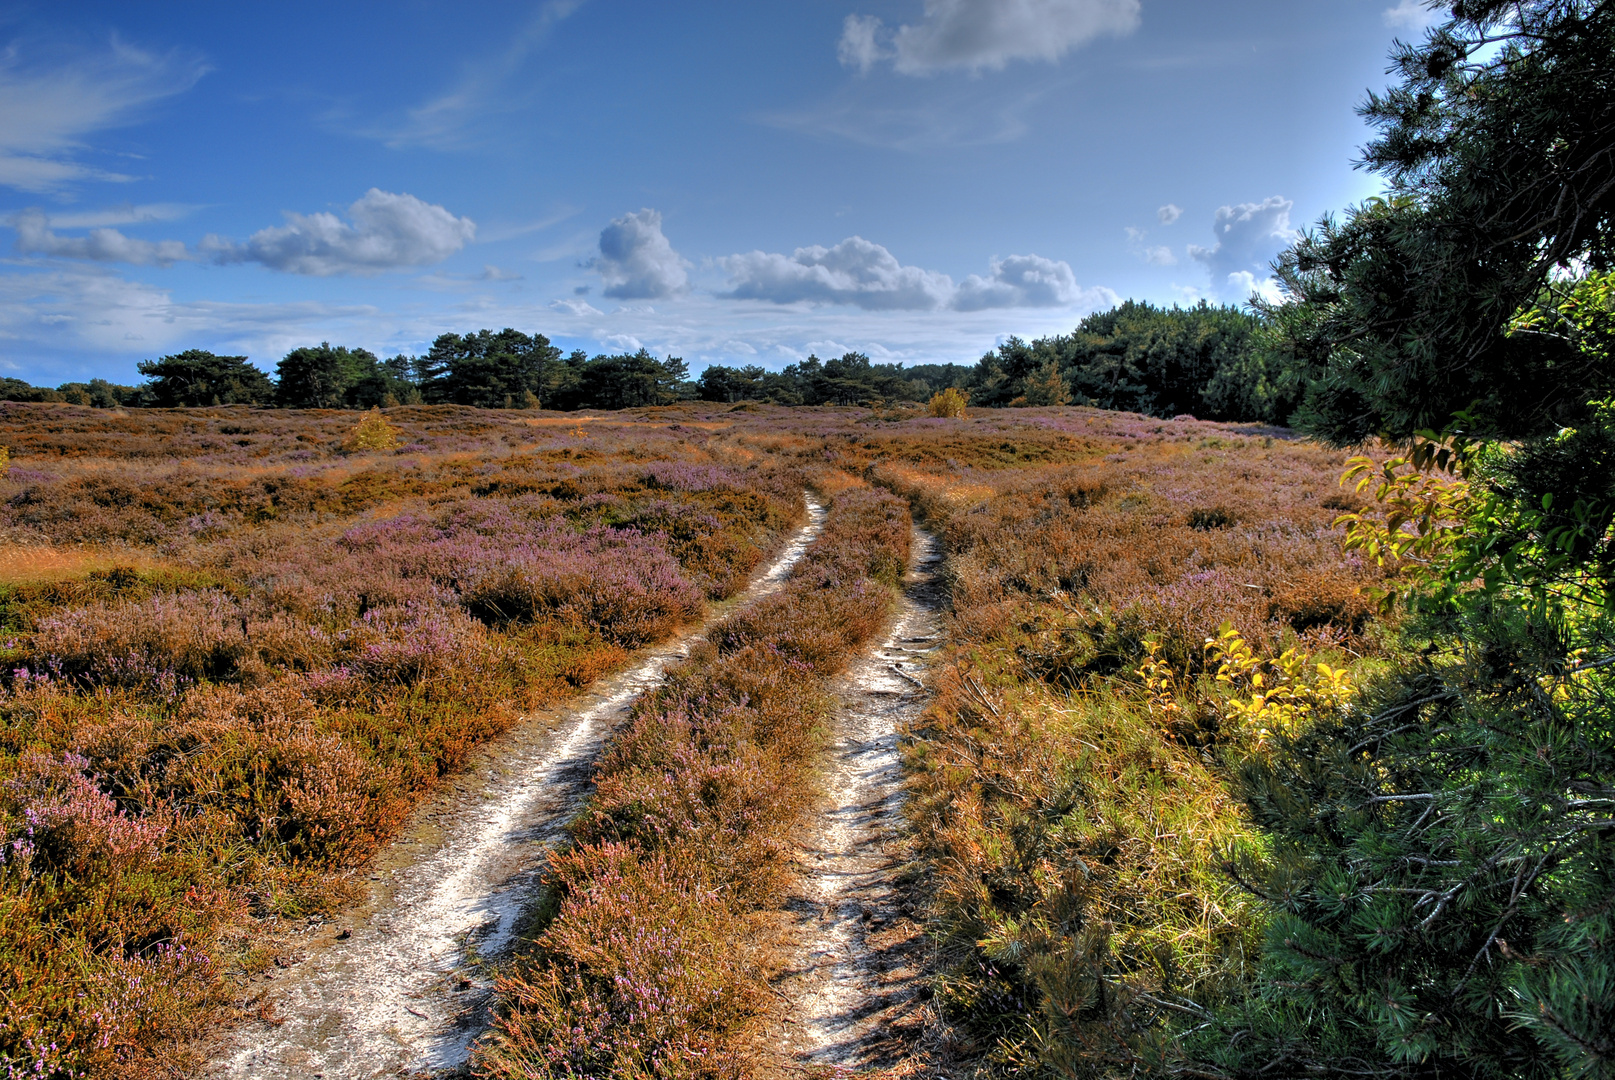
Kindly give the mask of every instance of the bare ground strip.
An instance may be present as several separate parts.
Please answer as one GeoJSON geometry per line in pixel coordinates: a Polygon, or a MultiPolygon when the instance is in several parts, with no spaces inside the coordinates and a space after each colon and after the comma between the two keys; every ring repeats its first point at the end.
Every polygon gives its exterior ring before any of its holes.
{"type": "Polygon", "coordinates": [[[484,965],[509,949],[517,921],[552,848],[586,793],[592,765],[612,724],[722,617],[777,590],[822,526],[826,509],[809,495],[809,518],[770,567],[740,595],[717,608],[699,629],[649,652],[638,664],[567,703],[564,711],[535,716],[484,749],[473,766],[415,814],[399,838],[372,863],[370,900],[336,926],[323,927],[306,942],[307,959],[286,970],[271,969],[273,1021],[244,1026],[214,1057],[207,1075],[234,1080],[343,1080],[442,1072],[463,1067],[492,985],[484,965]]]}
{"type": "Polygon", "coordinates": [[[918,717],[927,702],[928,655],[941,644],[941,553],[934,538],[916,527],[900,611],[885,642],[850,668],[839,687],[840,704],[827,783],[827,806],[803,853],[802,884],[788,908],[796,920],[797,962],[779,986],[788,1004],[780,1039],[796,1065],[855,1069],[893,1065],[906,1054],[922,1023],[921,984],[924,973],[924,938],[897,878],[906,857],[900,830],[902,779],[898,734],[918,717]]]}

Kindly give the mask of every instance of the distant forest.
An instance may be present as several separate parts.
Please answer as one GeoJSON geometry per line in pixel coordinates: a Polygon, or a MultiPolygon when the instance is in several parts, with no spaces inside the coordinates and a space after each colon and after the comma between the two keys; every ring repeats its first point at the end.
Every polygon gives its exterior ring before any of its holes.
{"type": "Polygon", "coordinates": [[[1263,345],[1260,316],[1233,306],[1160,307],[1131,300],[1083,319],[1071,333],[1026,341],[1013,337],[972,364],[881,364],[856,351],[826,361],[814,356],[775,373],[758,366],[710,366],[692,381],[683,359],[638,353],[590,356],[581,350],[564,355],[544,336],[511,329],[440,335],[424,355],[381,359],[365,349],[323,344],[292,349],[277,365],[273,377],[242,357],[192,350],[139,364],[142,386],[123,386],[99,379],[42,389],[13,378],[0,379],[0,400],[67,402],[100,407],[160,407],[244,404],[293,408],[365,409],[410,404],[460,404],[487,408],[610,409],[700,400],[720,402],[758,401],[789,405],[921,403],[947,387],[962,389],[974,405],[996,407],[1078,404],[1164,417],[1187,414],[1203,419],[1284,423],[1297,404],[1299,387],[1286,386],[1279,363],[1263,345]]]}

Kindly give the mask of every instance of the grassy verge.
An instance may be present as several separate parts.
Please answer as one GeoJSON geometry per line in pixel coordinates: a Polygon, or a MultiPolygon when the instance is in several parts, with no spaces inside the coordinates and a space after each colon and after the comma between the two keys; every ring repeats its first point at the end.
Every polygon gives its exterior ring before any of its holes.
{"type": "Polygon", "coordinates": [[[782,590],[716,628],[707,647],[638,705],[598,766],[596,795],[572,827],[574,846],[554,861],[554,912],[530,951],[501,983],[502,1007],[496,1026],[475,1052],[475,1073],[485,1077],[651,1076],[734,1077],[746,1072],[742,1032],[771,999],[767,979],[773,965],[754,916],[779,902],[791,873],[792,841],[815,804],[815,774],[824,741],[829,679],[885,624],[907,558],[910,533],[907,506],[890,494],[851,484],[835,492],[825,528],[782,590]]]}
{"type": "Polygon", "coordinates": [[[1086,461],[993,473],[960,465],[878,462],[870,475],[921,506],[949,549],[950,643],[937,672],[938,697],[909,747],[910,820],[920,846],[937,966],[937,998],[951,1056],[994,1074],[1082,1077],[1151,1070],[1171,1053],[1171,1038],[1240,989],[1258,947],[1265,911],[1227,877],[1222,864],[1230,844],[1254,839],[1228,781],[1227,764],[1261,747],[1261,733],[1225,720],[1204,645],[1226,619],[1267,656],[1291,646],[1342,663],[1372,654],[1377,640],[1367,604],[1356,592],[1374,574],[1341,553],[1331,528],[1336,461],[1316,449],[1227,433],[1187,438],[1159,423],[1110,446],[1096,440],[1086,461]]]}
{"type": "Polygon", "coordinates": [[[189,1064],[186,1042],[254,1003],[241,1000],[240,979],[275,963],[277,928],[330,913],[357,894],[352,875],[437,781],[530,708],[563,697],[622,664],[632,650],[700,617],[705,601],[737,590],[800,514],[800,485],[782,469],[730,467],[666,429],[551,428],[468,410],[403,410],[406,446],[395,454],[344,455],[339,447],[354,418],[308,413],[266,419],[243,410],[199,410],[136,416],[21,413],[12,417],[14,442],[31,453],[0,479],[0,526],[23,568],[0,583],[0,1072],[41,1077],[170,1075],[189,1064]]]}

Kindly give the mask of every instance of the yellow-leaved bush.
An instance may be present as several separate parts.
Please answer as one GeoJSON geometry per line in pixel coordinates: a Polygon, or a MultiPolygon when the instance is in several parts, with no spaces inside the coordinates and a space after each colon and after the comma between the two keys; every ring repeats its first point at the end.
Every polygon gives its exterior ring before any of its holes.
{"type": "Polygon", "coordinates": [[[949,387],[933,395],[929,402],[928,409],[931,417],[946,417],[951,418],[964,416],[967,404],[967,398],[963,391],[955,387],[949,387]]]}
{"type": "MultiPolygon", "coordinates": [[[[1340,482],[1344,485],[1355,480],[1355,490],[1360,494],[1372,489],[1374,508],[1340,514],[1333,524],[1346,526],[1345,551],[1359,553],[1404,579],[1410,588],[1433,577],[1450,557],[1472,508],[1470,485],[1462,477],[1445,478],[1437,472],[1448,459],[1446,450],[1425,443],[1408,456],[1394,456],[1378,463],[1366,456],[1351,457],[1340,482]]],[[[1373,586],[1364,590],[1387,606],[1394,602],[1398,590],[1373,586]]]]}
{"type": "Polygon", "coordinates": [[[1161,643],[1153,638],[1145,641],[1146,659],[1135,672],[1144,684],[1151,716],[1159,717],[1168,728],[1185,716],[1183,693],[1191,693],[1198,705],[1219,715],[1223,739],[1259,753],[1269,750],[1276,735],[1293,735],[1315,714],[1344,708],[1357,690],[1349,670],[1320,661],[1299,646],[1291,646],[1276,657],[1260,656],[1230,622],[1224,622],[1205,644],[1210,678],[1193,684],[1179,677],[1161,654],[1161,643]]]}
{"type": "Polygon", "coordinates": [[[396,448],[400,441],[400,430],[386,420],[379,407],[372,407],[354,428],[345,445],[346,449],[358,451],[384,451],[396,448]]]}
{"type": "Polygon", "coordinates": [[[1300,647],[1291,647],[1276,657],[1260,657],[1231,624],[1222,623],[1216,637],[1207,641],[1208,658],[1217,665],[1214,681],[1224,692],[1215,704],[1225,723],[1232,722],[1241,733],[1254,739],[1254,749],[1267,750],[1275,734],[1292,734],[1316,713],[1344,708],[1356,690],[1350,671],[1318,661],[1300,647]]]}

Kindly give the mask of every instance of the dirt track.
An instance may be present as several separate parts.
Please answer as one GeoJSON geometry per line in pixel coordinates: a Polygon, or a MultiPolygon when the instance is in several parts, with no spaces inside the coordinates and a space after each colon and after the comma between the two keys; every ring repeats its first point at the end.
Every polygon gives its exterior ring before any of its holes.
{"type": "Polygon", "coordinates": [[[822,526],[825,509],[809,496],[809,523],[798,530],[772,565],[735,599],[715,608],[701,627],[645,655],[635,666],[567,703],[565,710],[532,718],[483,749],[475,764],[415,814],[398,839],[373,862],[370,901],[337,924],[320,928],[299,948],[308,958],[283,971],[272,968],[266,978],[276,982],[270,997],[278,1023],[252,1023],[239,1031],[214,1055],[207,1076],[261,1080],[341,1080],[438,1072],[463,1066],[492,986],[482,966],[509,947],[516,922],[548,852],[585,793],[601,740],[634,699],[651,687],[722,617],[776,590],[822,526]]]}
{"type": "Polygon", "coordinates": [[[778,988],[789,1002],[781,1040],[796,1064],[855,1068],[892,1066],[911,1046],[922,1020],[918,993],[923,975],[924,938],[895,879],[906,857],[899,834],[902,782],[898,736],[903,727],[917,717],[929,699],[927,657],[940,643],[940,552],[934,538],[916,527],[901,610],[885,642],[850,668],[839,686],[840,702],[822,824],[803,853],[803,886],[792,902],[799,961],[778,988]]]}

